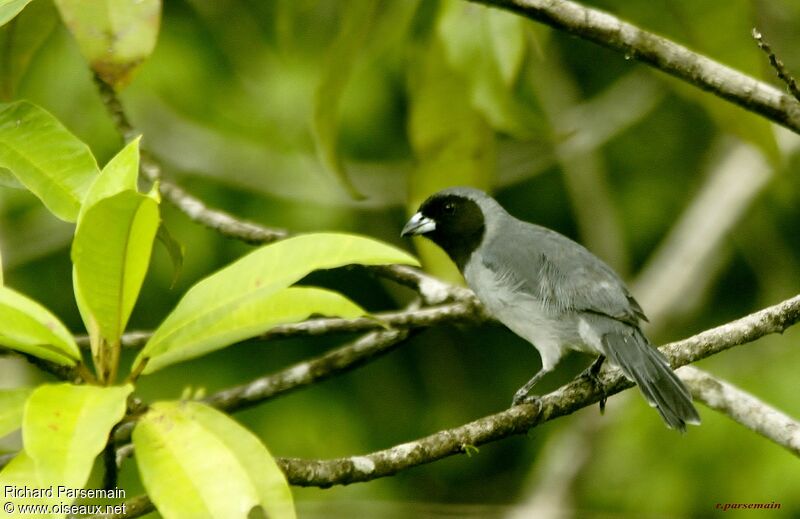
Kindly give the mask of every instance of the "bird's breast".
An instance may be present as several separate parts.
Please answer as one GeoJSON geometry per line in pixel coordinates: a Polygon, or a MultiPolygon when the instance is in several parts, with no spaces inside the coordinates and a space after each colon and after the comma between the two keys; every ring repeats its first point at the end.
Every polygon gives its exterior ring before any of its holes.
{"type": "Polygon", "coordinates": [[[464,270],[464,277],[471,288],[484,305],[489,313],[519,336],[534,344],[539,349],[553,347],[561,348],[579,341],[576,316],[571,312],[565,311],[548,304],[529,291],[511,272],[498,272],[477,261],[471,261],[464,270]]]}

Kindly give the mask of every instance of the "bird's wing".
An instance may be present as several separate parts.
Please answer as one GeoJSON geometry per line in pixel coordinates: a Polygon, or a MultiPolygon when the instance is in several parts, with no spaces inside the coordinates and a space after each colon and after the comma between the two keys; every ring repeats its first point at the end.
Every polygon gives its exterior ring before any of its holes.
{"type": "Polygon", "coordinates": [[[640,319],[647,320],[638,302],[634,299],[617,274],[606,264],[582,246],[566,237],[548,229],[516,220],[510,231],[501,233],[503,244],[488,242],[482,252],[482,260],[486,266],[501,275],[513,278],[514,285],[538,298],[545,305],[561,311],[580,311],[601,314],[636,326],[640,319]]]}

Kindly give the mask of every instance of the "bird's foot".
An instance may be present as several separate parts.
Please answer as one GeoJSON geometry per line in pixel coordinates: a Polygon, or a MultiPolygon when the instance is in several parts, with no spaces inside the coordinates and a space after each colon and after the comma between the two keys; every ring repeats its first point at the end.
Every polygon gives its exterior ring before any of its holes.
{"type": "Polygon", "coordinates": [[[599,371],[594,364],[579,374],[579,378],[587,379],[594,387],[595,389],[601,393],[601,398],[599,402],[600,414],[604,413],[607,400],[607,395],[598,373],[599,371]]]}
{"type": "Polygon", "coordinates": [[[519,405],[526,404],[535,404],[539,402],[539,397],[535,395],[530,395],[525,391],[520,390],[516,392],[512,400],[512,407],[519,405]]]}

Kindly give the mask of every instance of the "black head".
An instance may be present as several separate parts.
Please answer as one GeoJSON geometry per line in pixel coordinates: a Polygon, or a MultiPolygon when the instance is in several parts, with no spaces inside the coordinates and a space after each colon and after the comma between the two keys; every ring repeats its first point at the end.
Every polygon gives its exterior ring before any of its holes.
{"type": "Polygon", "coordinates": [[[442,248],[458,266],[462,270],[471,255],[481,242],[485,231],[485,222],[484,215],[471,190],[446,190],[430,196],[420,207],[417,213],[410,219],[401,232],[401,236],[420,235],[427,237],[442,248]]]}

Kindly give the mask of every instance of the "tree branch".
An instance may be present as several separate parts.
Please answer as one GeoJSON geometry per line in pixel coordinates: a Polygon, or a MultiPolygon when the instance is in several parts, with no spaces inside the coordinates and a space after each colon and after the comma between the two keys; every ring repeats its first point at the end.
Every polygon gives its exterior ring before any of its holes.
{"type": "Polygon", "coordinates": [[[567,0],[469,0],[518,13],[524,16],[622,53],[626,57],[641,61],[786,127],[800,134],[800,103],[788,95],[769,85],[658,35],[641,29],[608,13],[567,0]]]}
{"type": "Polygon", "coordinates": [[[716,378],[692,366],[685,366],[677,372],[689,387],[694,398],[709,407],[726,415],[734,421],[759,434],[790,451],[796,456],[800,457],[800,423],[748,393],[727,382],[716,378]]]}
{"type": "MultiPolygon", "coordinates": [[[[279,462],[291,484],[303,486],[327,486],[369,480],[393,474],[401,470],[463,452],[466,446],[475,446],[525,432],[539,424],[574,412],[600,400],[601,395],[591,382],[578,378],[563,387],[540,398],[537,405],[524,405],[515,407],[456,428],[442,431],[421,439],[367,455],[319,461],[280,458],[279,462]]],[[[686,339],[668,344],[661,348],[673,367],[683,366],[738,345],[753,341],[765,335],[783,331],[800,319],[800,295],[784,302],[729,323],[706,331],[686,339]]],[[[601,380],[607,394],[614,394],[634,385],[616,368],[601,372],[601,380]]]]}
{"type": "MultiPolygon", "coordinates": [[[[284,229],[270,228],[257,223],[238,219],[230,214],[210,207],[175,184],[161,179],[161,167],[157,160],[142,149],[140,164],[140,168],[145,177],[154,182],[158,180],[161,194],[193,221],[218,232],[226,237],[252,244],[264,244],[288,237],[290,233],[284,229]]],[[[449,300],[468,300],[473,298],[471,291],[441,281],[416,269],[401,265],[387,265],[368,267],[374,273],[417,291],[426,305],[442,303],[449,300]]],[[[101,100],[120,134],[126,142],[136,137],[137,133],[127,116],[121,102],[112,88],[96,77],[96,82],[101,100]]]]}
{"type": "Polygon", "coordinates": [[[27,362],[43,371],[52,375],[60,380],[81,383],[84,379],[89,377],[89,371],[82,365],[77,365],[72,367],[59,364],[48,360],[42,359],[34,355],[18,351],[0,347],[0,355],[5,355],[24,358],[27,362]]]}
{"type": "Polygon", "coordinates": [[[389,331],[372,332],[345,346],[337,348],[319,357],[299,363],[274,374],[259,378],[248,383],[233,387],[213,394],[204,399],[206,403],[219,409],[231,412],[246,408],[281,394],[303,387],[328,378],[336,374],[354,369],[378,355],[387,353],[409,336],[409,331],[403,330],[387,330],[389,331]]]}
{"type": "Polygon", "coordinates": [[[764,40],[762,34],[755,27],[752,31],[752,35],[759,47],[768,57],[770,63],[777,75],[779,79],[785,83],[789,91],[796,100],[800,101],[800,88],[794,78],[786,69],[783,63],[774,53],[771,48],[764,40]]]}
{"type": "MultiPolygon", "coordinates": [[[[602,395],[592,383],[579,377],[566,385],[539,398],[537,402],[514,407],[455,428],[444,430],[417,440],[365,455],[325,460],[309,460],[294,458],[276,458],[291,485],[324,487],[367,481],[391,475],[406,469],[465,452],[470,448],[526,432],[537,425],[571,413],[598,402],[602,395]]],[[[773,333],[780,333],[800,320],[800,295],[728,323],[661,347],[674,369],[773,333]]],[[[720,389],[707,382],[705,388],[696,389],[700,399],[715,409],[738,408],[741,422],[774,441],[779,441],[797,455],[794,445],[797,429],[783,435],[780,430],[772,430],[783,422],[775,415],[768,416],[769,427],[759,423],[759,413],[741,413],[741,407],[726,399],[712,399],[708,391],[720,389]]],[[[634,385],[626,379],[618,368],[604,369],[599,375],[605,394],[610,396],[634,385]]],[[[153,509],[145,496],[138,496],[126,502],[137,505],[136,511],[113,517],[136,517],[153,509]]]]}
{"type": "MultiPolygon", "coordinates": [[[[377,313],[369,316],[352,319],[329,317],[314,318],[299,322],[275,326],[256,338],[262,340],[307,336],[316,336],[340,333],[353,333],[392,329],[413,329],[432,326],[445,323],[455,323],[459,322],[477,324],[490,319],[472,292],[455,286],[469,295],[456,302],[420,308],[377,313]]],[[[149,331],[134,331],[123,335],[121,342],[124,348],[137,349],[143,347],[153,333],[149,331]]],[[[78,336],[75,341],[83,348],[89,348],[89,336],[78,336]]]]}

